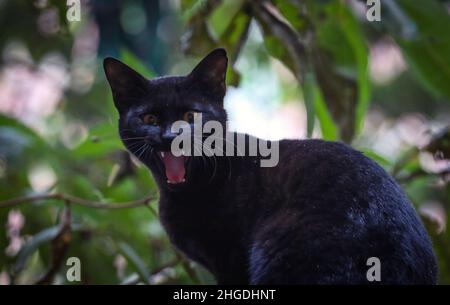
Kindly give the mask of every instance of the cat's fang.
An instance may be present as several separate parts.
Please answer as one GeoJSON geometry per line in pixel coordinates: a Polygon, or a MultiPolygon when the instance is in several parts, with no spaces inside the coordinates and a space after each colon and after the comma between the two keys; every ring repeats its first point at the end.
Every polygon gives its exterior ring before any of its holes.
{"type": "Polygon", "coordinates": [[[182,180],[178,182],[174,182],[167,179],[166,182],[169,184],[177,184],[186,182],[185,178],[182,179],[182,180]]]}

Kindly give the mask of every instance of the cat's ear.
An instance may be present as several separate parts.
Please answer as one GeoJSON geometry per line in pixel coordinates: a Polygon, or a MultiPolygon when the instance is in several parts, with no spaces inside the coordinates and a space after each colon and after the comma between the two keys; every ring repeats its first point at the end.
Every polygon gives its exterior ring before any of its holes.
{"type": "Polygon", "coordinates": [[[114,101],[117,107],[121,108],[126,105],[120,105],[130,99],[143,97],[147,93],[148,81],[143,76],[125,64],[118,60],[110,57],[104,59],[103,65],[106,77],[113,93],[114,101]]]}
{"type": "Polygon", "coordinates": [[[189,77],[195,81],[200,82],[205,85],[218,94],[222,97],[225,95],[226,87],[225,80],[226,76],[227,64],[228,61],[226,51],[220,48],[214,50],[205,57],[193,70],[190,74],[189,77]]]}

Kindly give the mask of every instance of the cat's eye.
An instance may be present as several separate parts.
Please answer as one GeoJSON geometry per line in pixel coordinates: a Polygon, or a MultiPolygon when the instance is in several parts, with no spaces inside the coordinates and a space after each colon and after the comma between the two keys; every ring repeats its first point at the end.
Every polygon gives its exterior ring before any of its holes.
{"type": "Polygon", "coordinates": [[[145,124],[152,125],[156,125],[157,123],[157,117],[155,115],[151,114],[146,114],[142,116],[142,119],[145,124]]]}
{"type": "Polygon", "coordinates": [[[183,114],[183,120],[190,123],[193,123],[196,118],[198,117],[199,113],[199,112],[192,111],[188,111],[183,114]]]}

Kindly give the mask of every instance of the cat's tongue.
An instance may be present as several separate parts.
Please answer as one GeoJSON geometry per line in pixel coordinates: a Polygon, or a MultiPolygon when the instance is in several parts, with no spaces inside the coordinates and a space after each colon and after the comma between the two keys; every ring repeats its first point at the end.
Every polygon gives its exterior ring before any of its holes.
{"type": "Polygon", "coordinates": [[[180,183],[185,181],[185,167],[184,163],[186,158],[183,156],[176,157],[170,152],[162,152],[161,155],[163,163],[164,163],[166,176],[168,180],[168,182],[173,184],[180,183]]]}

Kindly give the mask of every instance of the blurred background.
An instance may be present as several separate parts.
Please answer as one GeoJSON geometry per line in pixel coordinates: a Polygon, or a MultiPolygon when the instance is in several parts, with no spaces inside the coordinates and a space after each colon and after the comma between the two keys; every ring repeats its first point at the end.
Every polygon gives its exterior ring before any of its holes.
{"type": "Polygon", "coordinates": [[[314,137],[347,142],[378,162],[401,183],[426,225],[433,242],[440,267],[439,283],[450,284],[450,231],[447,224],[450,213],[450,38],[450,1],[426,0],[381,0],[380,21],[369,21],[367,1],[347,0],[274,0],[270,1],[228,0],[89,0],[0,0],[0,202],[0,284],[77,284],[123,284],[214,283],[213,278],[203,269],[187,260],[172,248],[157,218],[157,190],[149,172],[124,150],[117,133],[117,116],[102,68],[102,59],[108,55],[118,58],[147,77],[188,73],[201,58],[216,47],[225,47],[229,53],[228,90],[225,102],[232,129],[269,139],[314,137]],[[65,262],[71,256],[81,260],[81,282],[69,282],[66,275],[70,267],[65,262]]]}

